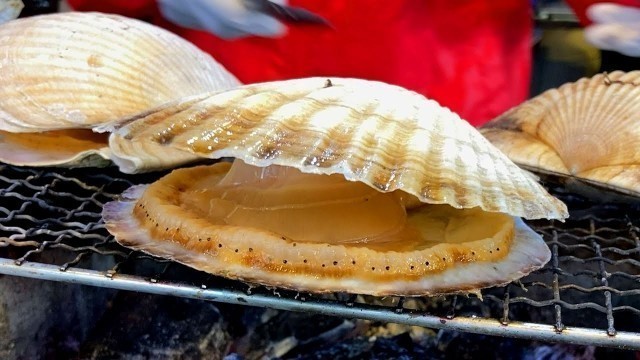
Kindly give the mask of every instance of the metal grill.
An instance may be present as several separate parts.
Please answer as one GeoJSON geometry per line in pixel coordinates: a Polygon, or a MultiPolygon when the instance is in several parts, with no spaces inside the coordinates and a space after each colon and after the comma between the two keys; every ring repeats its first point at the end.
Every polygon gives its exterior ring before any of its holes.
{"type": "Polygon", "coordinates": [[[640,349],[640,208],[636,205],[597,205],[557,188],[551,190],[569,205],[572,217],[565,223],[546,221],[529,222],[543,236],[552,250],[552,259],[545,268],[507,286],[484,290],[482,300],[474,296],[447,296],[426,298],[376,297],[341,294],[319,295],[255,287],[205,274],[166,260],[158,259],[119,246],[105,230],[100,214],[103,204],[114,199],[132,184],[152,182],[162,174],[125,176],[112,168],[100,170],[74,170],[21,168],[0,164],[0,274],[51,280],[240,304],[270,307],[285,310],[314,312],[345,317],[358,318],[521,338],[640,349]]]}

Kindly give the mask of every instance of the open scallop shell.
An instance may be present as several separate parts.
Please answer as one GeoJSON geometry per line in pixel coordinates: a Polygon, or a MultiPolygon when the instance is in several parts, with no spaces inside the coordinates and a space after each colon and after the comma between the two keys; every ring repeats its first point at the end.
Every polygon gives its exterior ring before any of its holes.
{"type": "Polygon", "coordinates": [[[640,197],[640,70],[626,73],[617,71],[609,74],[599,74],[591,78],[584,78],[574,83],[568,83],[556,89],[552,89],[508,111],[482,128],[481,133],[519,165],[537,172],[576,179],[584,183],[610,189],[628,196],[640,197]]]}
{"type": "MultiPolygon", "coordinates": [[[[512,220],[509,216],[502,214],[479,215],[480,210],[455,210],[445,205],[417,209],[418,215],[433,220],[444,214],[462,212],[463,226],[473,228],[471,239],[450,241],[435,244],[412,241],[369,245],[305,241],[305,236],[291,239],[276,232],[249,226],[237,226],[216,224],[178,200],[209,202],[200,186],[212,184],[216,176],[231,170],[226,162],[213,165],[179,169],[154,184],[134,187],[125,192],[120,200],[106,204],[103,213],[107,228],[122,245],[179,262],[196,269],[234,279],[300,291],[323,292],[344,292],[382,296],[389,295],[416,296],[450,293],[469,293],[485,287],[501,285],[519,278],[543,266],[550,259],[550,251],[542,239],[519,219],[512,220]],[[191,187],[199,195],[197,199],[186,195],[191,187]],[[440,207],[451,209],[439,214],[440,207]],[[436,212],[435,217],[430,217],[430,212],[436,212]]],[[[343,222],[353,221],[352,217],[346,217],[343,222]]]]}
{"type": "Polygon", "coordinates": [[[416,93],[383,83],[356,79],[327,78],[308,78],[250,85],[217,94],[196,97],[173,108],[166,108],[139,119],[115,131],[109,140],[116,164],[126,163],[130,154],[155,158],[159,147],[175,149],[209,158],[233,157],[255,166],[279,165],[293,167],[307,173],[322,174],[342,174],[347,180],[363,182],[383,192],[400,190],[413,195],[424,203],[447,204],[457,208],[479,207],[486,211],[499,212],[526,218],[567,218],[566,206],[546,192],[534,179],[519,168],[478,133],[476,129],[450,111],[416,93]]]}
{"type": "Polygon", "coordinates": [[[130,188],[119,200],[106,204],[102,213],[107,228],[120,244],[228,278],[303,291],[415,296],[476,291],[480,288],[508,283],[546,264],[551,254],[543,240],[516,217],[565,219],[567,208],[481,136],[478,131],[447,109],[411,91],[382,83],[355,79],[311,78],[249,85],[221,93],[196,96],[138,119],[110,134],[110,145],[117,163],[129,163],[129,152],[156,157],[159,149],[174,148],[206,158],[235,157],[233,165],[223,162],[212,165],[178,169],[152,184],[130,188]]]}
{"type": "MultiPolygon", "coordinates": [[[[0,130],[17,133],[72,129],[90,129],[98,125],[129,117],[181,97],[230,88],[239,85],[238,80],[212,58],[185,40],[161,28],[136,20],[114,15],[72,12],[44,15],[11,21],[0,26],[0,101],[0,130]]],[[[31,163],[26,152],[20,163],[35,165],[87,165],[93,163],[82,160],[82,156],[95,154],[79,153],[70,164],[57,156],[45,161],[43,152],[31,163]]],[[[10,156],[0,156],[7,161],[10,156]]]]}

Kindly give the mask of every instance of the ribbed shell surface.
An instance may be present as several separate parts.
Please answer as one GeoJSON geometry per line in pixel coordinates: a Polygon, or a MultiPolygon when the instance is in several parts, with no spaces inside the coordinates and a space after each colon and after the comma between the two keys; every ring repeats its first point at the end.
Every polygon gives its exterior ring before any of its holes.
{"type": "MultiPolygon", "coordinates": [[[[547,193],[534,178],[520,169],[492,145],[474,128],[449,110],[418,94],[399,87],[372,81],[336,78],[308,78],[243,86],[226,92],[197,97],[179,104],[174,108],[168,107],[135,121],[113,133],[110,138],[110,147],[120,149],[121,155],[132,149],[139,152],[145,143],[174,148],[208,158],[235,157],[253,165],[264,166],[275,164],[294,167],[308,173],[327,174],[340,173],[350,180],[363,182],[383,192],[403,190],[428,203],[446,203],[458,208],[480,207],[487,211],[500,212],[527,218],[564,218],[568,215],[565,205],[547,193]]],[[[152,150],[143,156],[155,157],[152,150]]]]}
{"type": "Polygon", "coordinates": [[[609,74],[599,74],[591,78],[583,78],[574,83],[568,83],[556,89],[551,89],[511,110],[484,126],[481,131],[490,141],[517,163],[544,173],[552,173],[575,177],[629,194],[640,196],[640,71],[624,72],[617,71],[609,74]]]}
{"type": "Polygon", "coordinates": [[[115,15],[71,12],[45,15],[14,20],[0,26],[0,127],[0,131],[27,132],[72,128],[89,128],[97,124],[130,116],[179,97],[230,88],[239,84],[238,80],[212,58],[185,40],[167,31],[144,22],[115,15]]]}

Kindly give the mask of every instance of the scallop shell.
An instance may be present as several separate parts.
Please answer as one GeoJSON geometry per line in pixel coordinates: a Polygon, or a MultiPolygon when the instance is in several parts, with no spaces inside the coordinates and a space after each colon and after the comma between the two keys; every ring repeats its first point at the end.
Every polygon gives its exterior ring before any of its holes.
{"type": "Polygon", "coordinates": [[[617,71],[609,74],[599,74],[591,78],[585,78],[548,91],[508,111],[482,128],[481,133],[516,163],[528,169],[545,174],[559,175],[635,197],[640,196],[640,71],[624,72],[617,71]]]}
{"type": "MultiPolygon", "coordinates": [[[[108,145],[112,154],[111,160],[118,165],[120,171],[129,174],[153,171],[167,169],[190,163],[196,162],[203,158],[190,152],[180,150],[174,147],[164,146],[155,142],[144,139],[136,139],[136,141],[129,141],[118,137],[118,140],[110,141],[108,145]]],[[[213,95],[218,92],[210,92],[184,98],[164,104],[145,113],[120,121],[105,124],[94,128],[99,132],[121,132],[126,130],[117,130],[124,127],[136,127],[136,121],[147,118],[150,113],[155,118],[168,117],[187,109],[194,104],[213,95]]]]}
{"type": "Polygon", "coordinates": [[[109,165],[110,152],[107,146],[107,135],[94,133],[87,129],[77,129],[73,130],[61,130],[39,133],[13,133],[0,131],[0,162],[21,166],[49,166],[53,164],[63,167],[100,167],[109,165]]]}
{"type": "Polygon", "coordinates": [[[130,148],[140,155],[150,143],[146,156],[153,158],[159,146],[176,149],[209,158],[234,157],[256,166],[280,165],[292,167],[311,174],[342,174],[347,180],[363,182],[382,192],[401,190],[415,196],[425,203],[448,204],[457,208],[479,207],[486,211],[506,213],[517,217],[564,219],[568,214],[564,204],[550,195],[529,175],[514,164],[491,144],[474,128],[449,110],[418,94],[399,87],[372,81],[336,78],[308,78],[249,85],[217,94],[193,98],[173,111],[167,108],[139,119],[115,131],[109,140],[116,164],[126,157],[130,148]]]}
{"type": "Polygon", "coordinates": [[[114,15],[72,12],[39,16],[12,21],[0,27],[0,51],[3,55],[0,61],[0,130],[22,132],[74,128],[89,128],[94,125],[130,116],[179,97],[233,87],[239,84],[238,80],[212,58],[185,40],[158,27],[136,20],[114,15]]]}
{"type": "MultiPolygon", "coordinates": [[[[180,97],[230,88],[239,85],[238,80],[212,58],[185,40],[165,30],[140,21],[119,16],[96,13],[72,13],[45,15],[15,20],[0,26],[0,51],[3,55],[0,59],[0,130],[12,132],[39,132],[68,129],[85,129],[130,117],[180,97]]],[[[45,161],[41,153],[31,163],[25,153],[21,162],[26,165],[59,165],[61,160],[57,156],[45,161]]]]}
{"type": "Polygon", "coordinates": [[[104,205],[103,216],[106,227],[122,245],[182,263],[197,269],[233,279],[302,291],[323,292],[345,291],[352,293],[412,296],[468,292],[513,281],[546,264],[551,253],[541,237],[513,216],[565,218],[566,206],[548,194],[533,178],[510,161],[473,128],[450,111],[417,94],[395,86],[363,80],[310,78],[244,86],[227,92],[195,96],[142,117],[113,132],[109,141],[117,163],[131,148],[136,153],[146,152],[153,158],[161,148],[173,148],[203,157],[235,157],[233,165],[227,163],[179,169],[148,186],[137,186],[127,190],[119,200],[104,205]],[[416,204],[416,198],[431,205],[416,204]]]}
{"type": "MultiPolygon", "coordinates": [[[[221,224],[210,220],[212,201],[209,190],[216,187],[221,176],[233,172],[227,162],[213,165],[179,169],[149,186],[136,186],[126,191],[119,201],[107,203],[103,211],[106,227],[122,245],[176,261],[196,269],[238,280],[300,291],[323,292],[345,292],[380,296],[391,295],[414,296],[474,292],[481,288],[505,284],[543,266],[550,259],[550,250],[541,238],[520,220],[503,214],[487,213],[477,209],[456,210],[446,205],[432,205],[411,210],[413,219],[426,224],[434,221],[447,230],[440,242],[434,243],[431,237],[440,239],[437,228],[427,227],[428,238],[393,239],[391,243],[326,243],[311,240],[310,230],[332,233],[339,227],[352,234],[352,228],[362,228],[350,206],[367,207],[376,219],[382,216],[374,194],[370,202],[350,201],[343,197],[329,205],[339,213],[328,217],[350,225],[342,226],[334,222],[326,227],[326,211],[319,210],[327,201],[307,203],[313,216],[311,222],[302,219],[298,211],[305,211],[305,202],[317,196],[317,187],[309,186],[286,196],[288,205],[272,210],[289,213],[285,221],[304,230],[299,236],[289,237],[278,231],[244,225],[221,224]],[[461,224],[465,229],[464,235],[455,235],[461,224]],[[311,196],[297,196],[300,191],[313,192],[311,196]],[[203,211],[189,203],[201,203],[203,211]],[[352,216],[342,216],[346,210],[352,216]]],[[[256,183],[251,183],[248,188],[239,189],[237,193],[244,199],[256,183]]],[[[282,183],[275,187],[277,202],[282,201],[282,183]]],[[[327,178],[319,175],[307,175],[306,181],[316,182],[307,177],[327,178]]],[[[377,227],[376,220],[368,219],[367,224],[377,227]]],[[[383,194],[378,197],[392,198],[394,194],[383,194]]],[[[258,202],[265,199],[262,191],[258,202]]],[[[267,216],[279,217],[270,212],[267,216]]],[[[266,210],[262,204],[259,211],[266,210]]]]}

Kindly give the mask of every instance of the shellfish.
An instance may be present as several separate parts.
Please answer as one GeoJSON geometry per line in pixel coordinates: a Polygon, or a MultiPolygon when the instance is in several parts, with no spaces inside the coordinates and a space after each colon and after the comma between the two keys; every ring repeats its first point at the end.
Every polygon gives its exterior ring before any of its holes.
{"type": "Polygon", "coordinates": [[[589,187],[603,188],[637,199],[640,194],[640,71],[624,72],[617,71],[609,74],[599,74],[591,78],[584,78],[547,91],[512,109],[484,126],[481,130],[482,134],[516,163],[535,172],[568,178],[576,190],[596,195],[589,187]]]}
{"type": "Polygon", "coordinates": [[[568,215],[564,204],[547,193],[537,182],[496,149],[471,126],[450,111],[414,92],[383,83],[356,79],[310,78],[242,86],[225,92],[197,98],[175,111],[162,110],[122,127],[112,134],[109,142],[127,146],[142,141],[210,158],[233,157],[234,162],[176,170],[153,184],[131,187],[119,201],[106,204],[102,212],[107,228],[121,244],[159,256],[166,257],[203,271],[249,282],[313,292],[341,291],[375,295],[422,295],[470,291],[511,281],[544,265],[550,257],[549,248],[518,217],[563,219],[568,215]]]}
{"type": "MultiPolygon", "coordinates": [[[[0,61],[0,131],[19,133],[74,129],[90,129],[98,125],[130,117],[180,97],[230,88],[239,85],[239,81],[211,57],[180,37],[158,27],[136,20],[114,15],[72,12],[44,15],[14,20],[0,26],[0,51],[3,55],[0,61]]],[[[50,165],[55,164],[57,160],[52,159],[50,165]]]]}

